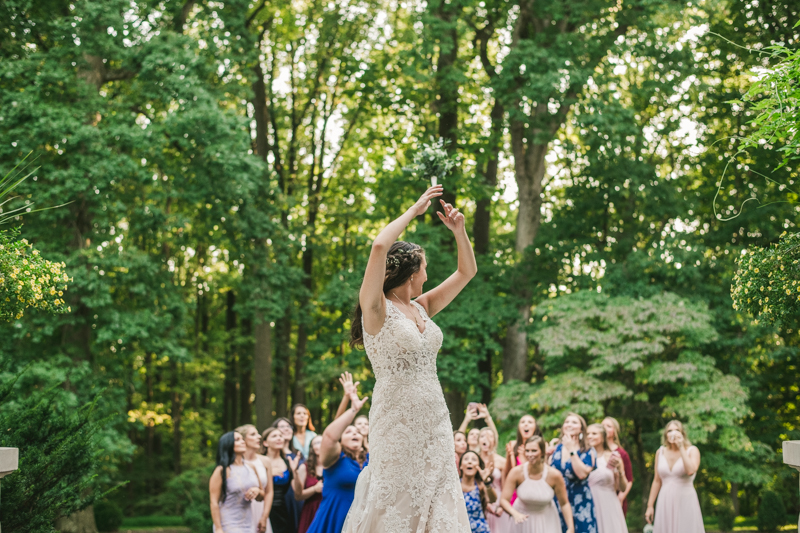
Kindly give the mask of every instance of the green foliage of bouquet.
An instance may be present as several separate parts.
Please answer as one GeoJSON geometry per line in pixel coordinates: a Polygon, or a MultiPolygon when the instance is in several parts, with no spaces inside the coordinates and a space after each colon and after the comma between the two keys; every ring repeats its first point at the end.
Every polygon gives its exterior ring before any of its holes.
{"type": "Polygon", "coordinates": [[[8,321],[22,318],[25,309],[31,307],[58,314],[72,311],[63,298],[67,288],[67,284],[71,279],[64,270],[66,264],[53,262],[43,258],[26,239],[18,240],[18,229],[0,233],[0,320],[8,321]]]}
{"type": "Polygon", "coordinates": [[[422,149],[416,152],[412,159],[412,164],[404,168],[405,171],[410,172],[417,178],[422,181],[431,182],[435,180],[440,183],[443,179],[447,177],[457,165],[457,161],[455,157],[446,150],[447,143],[442,138],[439,141],[428,144],[423,144],[422,149]]]}
{"type": "Polygon", "coordinates": [[[745,311],[770,323],[783,322],[797,318],[800,307],[800,282],[798,281],[800,272],[800,234],[795,233],[791,234],[784,232],[778,243],[766,248],[746,250],[738,261],[739,269],[734,278],[731,288],[734,308],[745,311]]]}

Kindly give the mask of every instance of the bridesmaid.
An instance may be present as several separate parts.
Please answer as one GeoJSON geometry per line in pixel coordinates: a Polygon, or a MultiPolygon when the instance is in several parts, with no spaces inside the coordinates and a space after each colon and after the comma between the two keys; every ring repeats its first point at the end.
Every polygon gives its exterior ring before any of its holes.
{"type": "Polygon", "coordinates": [[[598,528],[598,533],[629,533],[620,501],[617,496],[617,491],[623,491],[627,486],[623,465],[619,454],[610,450],[606,433],[602,424],[593,424],[588,427],[587,434],[587,443],[594,448],[596,455],[597,468],[590,473],[588,480],[594,502],[598,528]]]}
{"type": "Polygon", "coordinates": [[[364,438],[363,444],[365,449],[369,452],[369,444],[368,440],[369,432],[369,418],[365,415],[360,415],[354,420],[354,425],[359,432],[364,438]]]}
{"type": "Polygon", "coordinates": [[[285,447],[285,439],[280,429],[272,427],[264,431],[262,435],[262,441],[266,450],[266,456],[269,462],[272,475],[273,489],[273,501],[269,516],[272,529],[274,533],[293,533],[297,531],[295,519],[287,503],[287,494],[291,488],[291,482],[299,462],[299,455],[291,459],[287,458],[284,451],[285,447]]]}
{"type": "Polygon", "coordinates": [[[480,430],[479,440],[480,446],[480,456],[491,476],[491,483],[487,489],[490,487],[494,494],[494,498],[490,493],[490,499],[495,503],[489,503],[486,510],[486,517],[491,533],[500,533],[505,531],[504,522],[501,518],[504,513],[499,501],[503,486],[502,473],[505,466],[506,459],[502,456],[496,453],[497,441],[494,431],[491,428],[487,427],[480,430]]]}
{"type": "Polygon", "coordinates": [[[367,396],[359,400],[357,394],[354,390],[351,396],[351,407],[324,430],[320,447],[320,461],[323,467],[324,485],[321,504],[307,533],[341,533],[346,517],[355,497],[355,486],[359,475],[370,460],[363,446],[363,436],[352,424],[357,413],[366,402],[367,396]]]}
{"type": "Polygon", "coordinates": [[[295,498],[305,502],[302,509],[298,526],[298,533],[306,533],[310,526],[319,507],[322,497],[323,484],[322,480],[323,468],[319,458],[322,436],[317,435],[311,442],[307,461],[298,467],[297,474],[293,481],[293,486],[295,498]]]}
{"type": "Polygon", "coordinates": [[[471,428],[468,433],[466,438],[468,450],[476,453],[480,453],[480,446],[479,441],[480,429],[476,428],[471,428]]]}
{"type": "Polygon", "coordinates": [[[486,490],[481,472],[485,467],[483,461],[475,451],[469,449],[461,457],[459,468],[461,476],[461,485],[469,519],[471,533],[491,533],[485,515],[485,511],[488,505],[486,490]]]}
{"type": "MultiPolygon", "coordinates": [[[[574,518],[575,533],[597,533],[597,523],[592,495],[588,482],[589,475],[595,467],[595,457],[592,449],[584,442],[587,431],[586,421],[580,416],[569,412],[562,426],[562,435],[561,442],[556,446],[549,463],[563,475],[574,518]]],[[[565,516],[562,510],[562,531],[567,531],[565,516]]]]}
{"type": "Polygon", "coordinates": [[[294,448],[302,453],[304,458],[308,458],[310,443],[317,435],[311,419],[309,410],[304,404],[295,404],[291,410],[291,417],[293,429],[293,433],[292,444],[294,448]]]}
{"type": "Polygon", "coordinates": [[[655,474],[650,493],[645,517],[648,523],[652,525],[655,513],[654,533],[704,533],[704,526],[698,497],[693,482],[700,465],[700,453],[697,447],[691,445],[681,422],[673,420],[666,425],[662,437],[662,445],[656,453],[655,460],[655,474]],[[658,498],[655,510],[656,497],[658,498]]]}
{"type": "Polygon", "coordinates": [[[607,435],[608,443],[611,451],[618,452],[621,457],[627,482],[627,487],[622,491],[618,492],[617,496],[621,503],[623,512],[626,516],[628,506],[627,497],[632,487],[633,481],[633,474],[632,463],[629,455],[620,443],[620,424],[615,418],[609,417],[605,417],[602,423],[607,435]]]}
{"type": "Polygon", "coordinates": [[[466,435],[461,431],[454,431],[455,455],[455,459],[457,469],[462,456],[467,450],[467,442],[466,435]]]}
{"type": "Polygon", "coordinates": [[[261,533],[272,532],[268,520],[273,498],[273,493],[271,471],[271,466],[266,456],[262,455],[261,437],[256,427],[250,424],[238,427],[235,431],[243,437],[247,447],[244,457],[244,463],[254,469],[258,478],[259,486],[264,492],[264,500],[251,502],[252,515],[256,532],[261,533]]]}
{"type": "MultiPolygon", "coordinates": [[[[507,477],[512,468],[521,464],[524,460],[524,443],[531,437],[535,435],[541,436],[542,434],[535,418],[531,415],[523,415],[518,422],[516,437],[515,439],[506,444],[506,462],[503,471],[503,480],[507,477]]],[[[517,495],[513,495],[510,501],[512,506],[517,495]]]]}
{"type": "MultiPolygon", "coordinates": [[[[305,458],[295,446],[294,431],[294,426],[289,419],[282,417],[277,419],[273,422],[272,427],[279,429],[284,439],[284,455],[286,459],[291,460],[298,459],[298,466],[304,462],[305,458]]],[[[286,496],[286,505],[292,518],[295,529],[298,523],[302,508],[304,502],[296,500],[294,496],[294,490],[290,482],[286,496]]]]}
{"type": "Polygon", "coordinates": [[[555,501],[557,497],[563,513],[567,533],[574,533],[574,521],[564,479],[560,472],[546,464],[546,444],[541,436],[532,436],[526,442],[524,448],[526,462],[513,468],[505,481],[500,503],[513,520],[513,524],[506,526],[508,530],[517,533],[558,533],[561,529],[561,522],[555,501]],[[513,507],[509,502],[513,493],[518,495],[513,507]]]}
{"type": "Polygon", "coordinates": [[[239,433],[229,432],[222,435],[218,444],[217,465],[209,481],[210,507],[214,533],[255,533],[256,529],[252,515],[251,502],[258,498],[263,498],[263,491],[260,489],[255,471],[244,463],[244,455],[247,449],[245,441],[239,433]]]}

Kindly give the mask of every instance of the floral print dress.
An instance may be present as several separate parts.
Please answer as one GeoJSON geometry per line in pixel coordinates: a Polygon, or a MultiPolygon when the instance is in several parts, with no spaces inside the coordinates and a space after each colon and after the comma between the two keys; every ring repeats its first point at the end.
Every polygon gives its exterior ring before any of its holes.
{"type": "MultiPolygon", "coordinates": [[[[563,445],[559,443],[552,456],[552,467],[560,471],[564,478],[568,495],[574,518],[575,533],[598,533],[596,517],[593,499],[587,478],[583,479],[578,478],[574,471],[567,452],[563,450],[563,445]]],[[[580,460],[588,466],[595,466],[594,448],[590,448],[586,451],[577,453],[580,460]]],[[[562,532],[566,533],[567,529],[561,509],[556,500],[561,520],[562,532]]]]}
{"type": "Polygon", "coordinates": [[[469,522],[472,533],[491,533],[485,517],[481,502],[480,493],[479,489],[476,485],[472,491],[463,493],[466,505],[469,522]]]}

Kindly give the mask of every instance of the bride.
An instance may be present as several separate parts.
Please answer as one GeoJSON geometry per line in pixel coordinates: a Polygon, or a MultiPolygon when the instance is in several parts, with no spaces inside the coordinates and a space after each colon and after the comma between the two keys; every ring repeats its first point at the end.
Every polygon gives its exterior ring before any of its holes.
{"type": "Polygon", "coordinates": [[[437,374],[436,358],[443,341],[442,330],[430,319],[451,302],[477,272],[473,250],[465,229],[464,215],[440,199],[445,214],[437,212],[438,216],[455,237],[458,249],[458,269],[439,286],[423,294],[421,289],[427,279],[425,254],[421,246],[396,240],[414,218],[425,213],[434,198],[442,195],[442,185],[436,185],[429,188],[412,207],[382,230],[373,243],[351,329],[351,346],[364,346],[371,362],[376,379],[370,413],[370,463],[358,478],[354,500],[343,528],[343,533],[470,533],[470,527],[462,492],[454,461],[454,441],[449,415],[437,374]]]}

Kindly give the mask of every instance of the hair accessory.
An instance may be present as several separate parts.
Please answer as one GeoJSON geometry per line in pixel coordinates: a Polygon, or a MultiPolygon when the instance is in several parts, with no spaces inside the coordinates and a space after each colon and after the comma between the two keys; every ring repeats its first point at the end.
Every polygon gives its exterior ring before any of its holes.
{"type": "Polygon", "coordinates": [[[387,257],[387,264],[391,266],[395,267],[399,266],[400,262],[398,258],[393,256],[389,256],[391,257],[387,257]]]}

